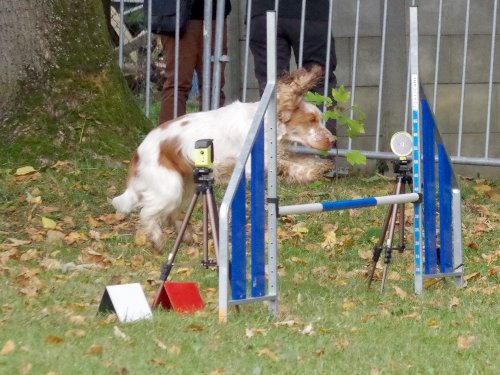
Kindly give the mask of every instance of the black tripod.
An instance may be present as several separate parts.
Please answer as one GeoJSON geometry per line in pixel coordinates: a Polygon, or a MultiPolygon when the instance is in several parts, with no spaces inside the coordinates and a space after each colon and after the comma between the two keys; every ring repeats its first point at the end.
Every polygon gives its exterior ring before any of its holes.
{"type": "MultiPolygon", "coordinates": [[[[404,237],[404,203],[389,205],[384,221],[381,234],[377,243],[374,249],[370,272],[368,282],[368,288],[371,286],[376,268],[377,263],[380,257],[382,251],[384,248],[384,264],[381,285],[381,292],[383,291],[388,267],[391,261],[392,255],[392,250],[396,249],[401,253],[405,250],[404,237]],[[399,243],[398,247],[393,247],[393,241],[398,212],[399,214],[399,243]],[[386,240],[385,248],[382,246],[386,240]]],[[[413,187],[412,177],[408,174],[411,168],[410,163],[406,158],[402,158],[394,163],[394,172],[396,175],[394,194],[396,195],[405,193],[407,184],[411,193],[413,187]]]]}
{"type": "Polygon", "coordinates": [[[193,170],[193,177],[196,184],[196,189],[188,208],[172,250],[169,255],[166,262],[163,266],[160,278],[162,282],[166,281],[173,266],[174,259],[177,253],[197,201],[200,195],[203,195],[203,241],[204,255],[201,263],[206,268],[213,266],[217,266],[218,262],[218,220],[219,222],[217,207],[213,191],[213,183],[214,179],[211,173],[213,171],[209,168],[201,167],[195,167],[193,170]],[[208,222],[209,218],[211,226],[215,252],[216,260],[210,260],[208,256],[208,222]]]}

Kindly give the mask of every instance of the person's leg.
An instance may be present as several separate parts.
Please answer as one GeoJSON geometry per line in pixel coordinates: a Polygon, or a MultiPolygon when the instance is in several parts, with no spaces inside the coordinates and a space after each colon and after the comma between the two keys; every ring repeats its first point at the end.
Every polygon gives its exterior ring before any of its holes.
{"type": "MultiPolygon", "coordinates": [[[[327,51],[328,37],[331,40],[329,66],[329,75],[327,96],[331,96],[332,89],[336,87],[336,77],[334,72],[336,68],[337,63],[336,59],[335,42],[328,28],[328,22],[320,22],[307,20],[305,26],[302,61],[304,67],[308,68],[315,64],[321,66],[324,72],[326,70],[327,56],[327,51]]],[[[291,29],[292,47],[298,60],[300,48],[300,27],[291,29]]],[[[327,129],[334,134],[336,134],[335,120],[329,120],[326,124],[327,129]]],[[[316,92],[324,96],[324,80],[312,89],[316,92]]]]}
{"type": "MultiPolygon", "coordinates": [[[[263,16],[252,17],[250,31],[250,48],[254,58],[254,67],[255,75],[259,84],[259,89],[261,96],[265,88],[267,81],[267,46],[266,17],[263,16]]],[[[283,20],[279,19],[277,27],[277,76],[289,71],[291,51],[288,39],[284,37],[283,27],[281,24],[283,20]]]]}
{"type": "MultiPolygon", "coordinates": [[[[197,55],[199,52],[197,46],[200,35],[202,35],[202,21],[189,20],[184,32],[181,36],[179,43],[179,55],[178,88],[177,117],[186,113],[186,104],[192,84],[192,78],[196,63],[197,55]]],[[[162,90],[159,120],[159,124],[174,118],[174,103],[175,57],[175,36],[161,36],[162,43],[165,56],[166,68],[166,78],[162,90]]]]}

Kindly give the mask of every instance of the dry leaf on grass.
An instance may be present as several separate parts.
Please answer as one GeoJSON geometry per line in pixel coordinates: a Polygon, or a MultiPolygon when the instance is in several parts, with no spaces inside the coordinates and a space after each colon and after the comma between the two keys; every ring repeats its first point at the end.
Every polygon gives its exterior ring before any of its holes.
{"type": "Polygon", "coordinates": [[[457,349],[459,350],[463,350],[468,349],[475,340],[477,338],[474,336],[459,336],[457,339],[457,349]]]}
{"type": "Polygon", "coordinates": [[[276,362],[280,361],[279,360],[278,356],[272,351],[270,349],[264,348],[265,349],[261,349],[257,350],[257,354],[259,357],[262,356],[266,356],[270,358],[272,360],[276,362]]]}
{"type": "Polygon", "coordinates": [[[9,340],[7,341],[6,341],[0,352],[0,355],[6,355],[14,351],[16,347],[15,343],[13,340],[9,340]]]}
{"type": "Polygon", "coordinates": [[[87,349],[86,353],[92,355],[97,355],[102,354],[103,350],[103,349],[102,345],[94,344],[93,344],[87,349]]]}
{"type": "Polygon", "coordinates": [[[60,345],[64,343],[64,339],[58,336],[50,335],[45,337],[45,343],[53,345],[60,345]]]}
{"type": "Polygon", "coordinates": [[[407,297],[407,293],[403,290],[397,286],[393,286],[394,289],[398,297],[400,297],[402,299],[406,299],[407,297]]]}

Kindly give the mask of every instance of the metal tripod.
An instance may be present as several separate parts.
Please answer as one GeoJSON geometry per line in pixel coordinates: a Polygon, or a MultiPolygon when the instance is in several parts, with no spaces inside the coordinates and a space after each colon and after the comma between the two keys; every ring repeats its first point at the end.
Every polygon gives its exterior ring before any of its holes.
{"type": "Polygon", "coordinates": [[[172,268],[175,257],[178,251],[185,232],[190,220],[192,213],[200,195],[203,195],[203,246],[204,252],[202,264],[205,268],[218,265],[218,223],[219,221],[217,207],[213,191],[213,183],[214,179],[211,174],[212,170],[208,168],[193,168],[193,174],[194,180],[197,185],[194,194],[190,203],[178,234],[171,252],[162,268],[160,279],[163,283],[166,281],[172,268]],[[208,222],[210,218],[216,260],[210,260],[208,256],[208,222]]]}
{"type": "MultiPolygon", "coordinates": [[[[376,268],[377,263],[381,255],[384,248],[384,264],[380,290],[382,292],[384,288],[388,267],[391,261],[392,256],[392,252],[395,248],[401,253],[405,250],[404,237],[404,203],[394,204],[389,206],[385,216],[381,234],[377,243],[374,248],[370,272],[368,282],[368,289],[371,286],[376,268]],[[399,243],[397,247],[393,247],[393,241],[398,214],[399,212],[399,243]],[[386,240],[386,247],[383,246],[386,240]]],[[[413,190],[413,184],[412,177],[408,174],[411,168],[410,163],[406,158],[402,158],[394,163],[394,173],[396,173],[396,178],[394,190],[394,195],[405,194],[407,184],[410,192],[413,190]]]]}

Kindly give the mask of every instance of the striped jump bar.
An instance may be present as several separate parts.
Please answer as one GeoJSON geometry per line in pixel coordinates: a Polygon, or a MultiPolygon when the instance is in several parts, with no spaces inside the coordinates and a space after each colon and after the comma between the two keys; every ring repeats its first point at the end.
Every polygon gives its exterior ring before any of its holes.
{"type": "Polygon", "coordinates": [[[344,200],[329,202],[296,205],[280,206],[279,209],[279,215],[289,215],[311,213],[316,212],[340,210],[357,208],[375,206],[410,203],[420,201],[420,194],[416,193],[408,193],[404,194],[400,194],[356,199],[350,200],[344,200]]]}

